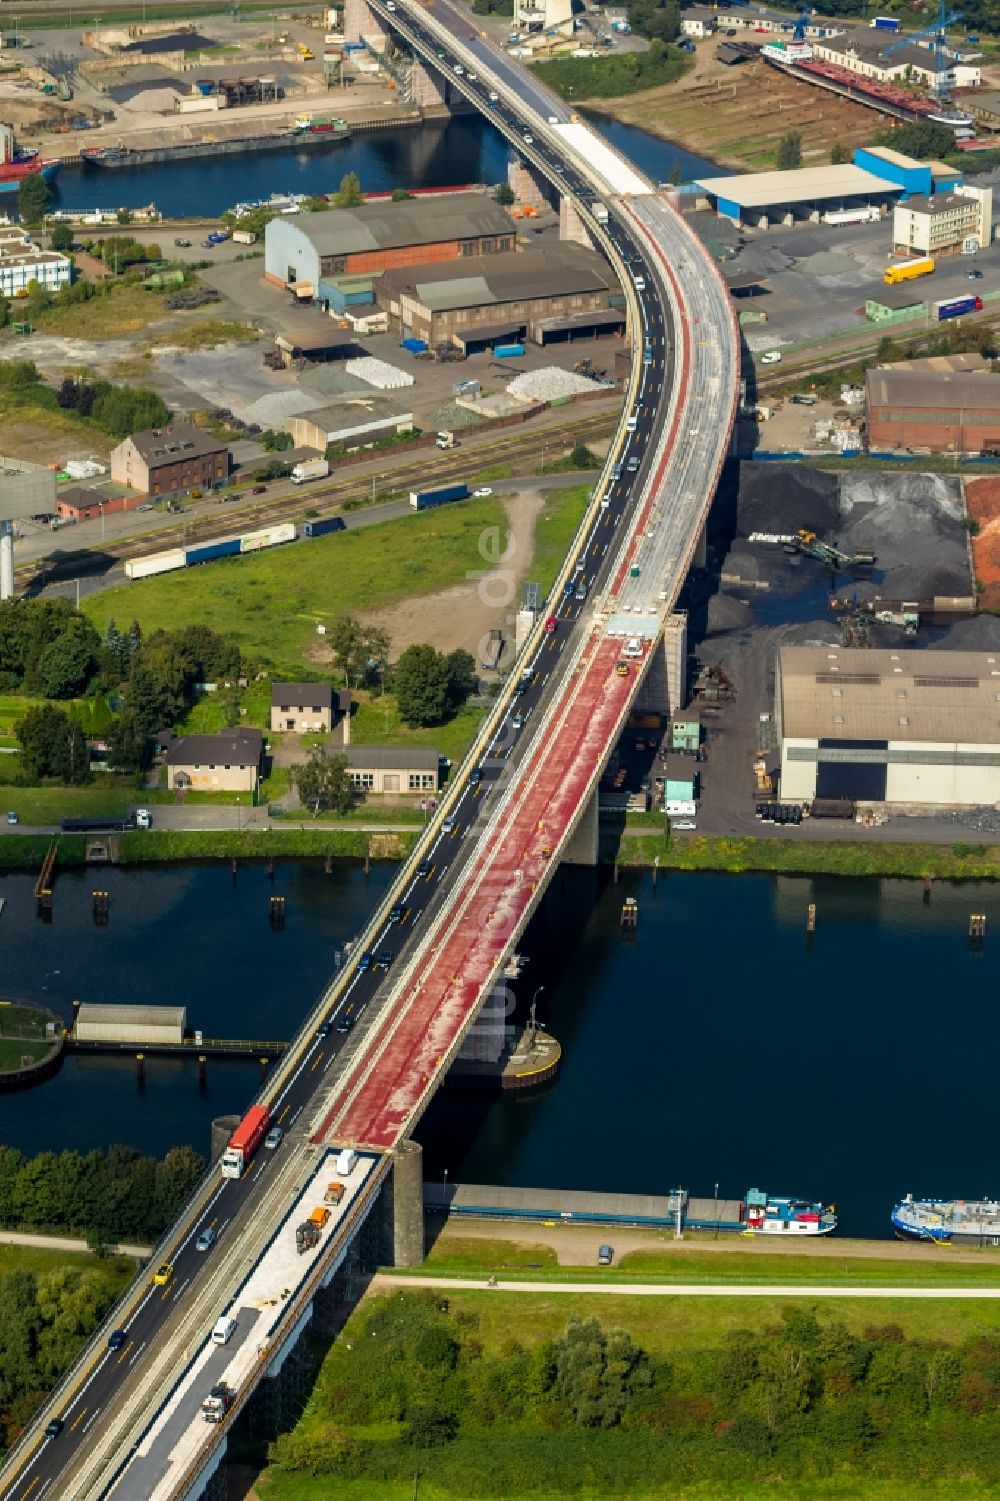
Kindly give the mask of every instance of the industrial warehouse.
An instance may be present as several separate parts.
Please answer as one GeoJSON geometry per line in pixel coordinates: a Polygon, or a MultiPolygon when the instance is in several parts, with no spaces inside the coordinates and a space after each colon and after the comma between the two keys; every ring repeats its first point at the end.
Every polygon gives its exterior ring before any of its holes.
{"type": "Polygon", "coordinates": [[[873,449],[922,448],[937,452],[980,452],[1000,446],[1000,376],[987,373],[952,372],[929,369],[916,362],[917,368],[888,367],[871,369],[866,373],[868,442],[873,449]]]}
{"type": "Polygon", "coordinates": [[[782,646],[777,654],[775,712],[781,751],[780,796],[789,802],[811,802],[816,798],[931,807],[967,807],[1000,804],[1000,652],[865,649],[828,646],[782,646]]]}

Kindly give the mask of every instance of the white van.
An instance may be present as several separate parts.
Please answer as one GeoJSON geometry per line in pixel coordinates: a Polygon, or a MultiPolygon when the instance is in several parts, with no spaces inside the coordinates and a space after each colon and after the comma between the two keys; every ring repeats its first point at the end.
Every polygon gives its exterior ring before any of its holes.
{"type": "Polygon", "coordinates": [[[643,654],[642,645],[639,637],[634,636],[629,638],[622,654],[624,657],[634,659],[641,658],[643,654]]]}
{"type": "Polygon", "coordinates": [[[335,1160],[335,1170],[339,1177],[347,1177],[353,1172],[358,1160],[358,1154],[352,1149],[344,1149],[337,1156],[335,1160]]]}
{"type": "Polygon", "coordinates": [[[635,432],[637,429],[638,417],[636,413],[629,416],[626,426],[628,432],[635,432]]]}
{"type": "Polygon", "coordinates": [[[641,275],[633,274],[633,279],[634,285],[637,291],[644,291],[646,288],[645,278],[641,275]]]}
{"type": "Polygon", "coordinates": [[[226,1345],[237,1328],[237,1321],[229,1315],[223,1315],[217,1321],[212,1331],[212,1342],[218,1345],[226,1345]]]}

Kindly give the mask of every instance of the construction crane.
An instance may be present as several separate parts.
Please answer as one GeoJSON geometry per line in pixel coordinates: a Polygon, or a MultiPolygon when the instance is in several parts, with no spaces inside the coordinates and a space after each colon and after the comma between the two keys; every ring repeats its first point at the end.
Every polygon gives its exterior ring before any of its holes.
{"type": "Polygon", "coordinates": [[[957,11],[946,12],[945,0],[940,0],[938,20],[933,24],[914,34],[908,34],[882,51],[881,56],[887,58],[904,46],[917,43],[926,37],[933,36],[934,76],[932,91],[937,99],[944,100],[948,97],[949,52],[946,35],[947,27],[962,19],[962,13],[957,11]]]}
{"type": "Polygon", "coordinates": [[[873,566],[877,560],[876,555],[870,552],[844,553],[833,544],[820,540],[814,532],[799,528],[790,542],[785,544],[786,551],[805,555],[836,568],[843,569],[864,566],[873,566]]]}
{"type": "Polygon", "coordinates": [[[801,43],[806,41],[807,28],[814,12],[807,8],[803,8],[799,16],[792,32],[791,39],[792,43],[801,43]]]}

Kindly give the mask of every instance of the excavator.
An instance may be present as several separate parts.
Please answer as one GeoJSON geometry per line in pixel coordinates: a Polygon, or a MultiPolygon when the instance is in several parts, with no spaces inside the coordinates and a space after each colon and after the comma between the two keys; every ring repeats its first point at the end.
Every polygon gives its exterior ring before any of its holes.
{"type": "Polygon", "coordinates": [[[876,555],[870,552],[845,553],[831,543],[823,541],[813,532],[806,529],[798,529],[791,540],[784,544],[785,552],[808,556],[837,569],[843,569],[865,566],[874,566],[877,560],[876,555]]]}

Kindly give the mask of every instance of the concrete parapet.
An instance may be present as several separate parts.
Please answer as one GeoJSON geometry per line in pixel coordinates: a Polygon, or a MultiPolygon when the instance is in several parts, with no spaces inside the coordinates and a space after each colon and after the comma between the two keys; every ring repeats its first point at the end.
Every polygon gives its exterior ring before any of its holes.
{"type": "Polygon", "coordinates": [[[680,611],[669,616],[665,622],[662,636],[651,653],[649,665],[636,701],[636,708],[669,714],[686,703],[687,613],[680,611]]]}

